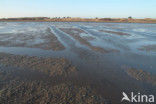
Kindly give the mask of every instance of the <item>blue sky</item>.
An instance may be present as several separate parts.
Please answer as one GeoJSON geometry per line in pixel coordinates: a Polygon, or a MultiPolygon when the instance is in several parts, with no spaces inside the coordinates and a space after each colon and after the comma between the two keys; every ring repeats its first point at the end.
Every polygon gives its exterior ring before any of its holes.
{"type": "Polygon", "coordinates": [[[135,18],[148,18],[146,17],[152,18],[156,18],[156,0],[0,0],[0,18],[7,17],[35,17],[39,16],[52,17],[62,17],[66,16],[77,17],[90,17],[88,18],[97,17],[117,17],[115,18],[122,17],[126,17],[131,16],[135,18]]]}

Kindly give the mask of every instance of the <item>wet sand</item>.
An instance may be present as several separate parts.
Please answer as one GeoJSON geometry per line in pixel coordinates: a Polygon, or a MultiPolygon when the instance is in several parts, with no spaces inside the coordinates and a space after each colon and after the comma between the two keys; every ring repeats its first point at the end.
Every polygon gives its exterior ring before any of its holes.
{"type": "Polygon", "coordinates": [[[147,25],[133,24],[126,24],[84,23],[78,22],[74,23],[64,22],[44,22],[40,23],[28,22],[9,23],[0,23],[0,75],[1,79],[0,84],[0,101],[6,103],[10,101],[14,103],[42,103],[40,104],[49,103],[64,103],[75,104],[79,103],[86,104],[121,104],[122,92],[124,91],[128,93],[133,92],[137,93],[140,92],[146,94],[156,94],[155,87],[152,83],[156,80],[148,81],[151,77],[151,76],[156,73],[155,69],[156,67],[155,62],[156,56],[155,52],[150,53],[143,50],[138,49],[145,44],[151,43],[155,44],[155,36],[154,25],[146,24],[147,25]],[[147,74],[149,75],[143,74],[128,74],[127,69],[141,69],[146,72],[153,74],[147,74]],[[100,32],[100,30],[107,30],[112,31],[107,34],[104,32],[100,32]],[[125,33],[129,34],[131,35],[118,35],[125,33]],[[142,80],[137,80],[138,76],[142,80]],[[119,34],[115,32],[119,30],[119,34]]]}

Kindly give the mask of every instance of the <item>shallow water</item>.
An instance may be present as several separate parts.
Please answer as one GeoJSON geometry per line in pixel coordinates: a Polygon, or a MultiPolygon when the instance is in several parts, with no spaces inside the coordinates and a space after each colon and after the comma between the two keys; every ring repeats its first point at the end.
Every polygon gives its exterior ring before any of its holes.
{"type": "MultiPolygon", "coordinates": [[[[18,33],[22,33],[26,35],[36,35],[35,40],[31,43],[36,43],[43,42],[43,40],[37,37],[39,37],[43,34],[44,36],[44,32],[49,26],[51,29],[56,35],[59,40],[67,49],[62,51],[62,52],[59,51],[55,52],[51,50],[47,51],[48,50],[36,49],[35,48],[31,49],[22,47],[6,47],[2,45],[1,46],[0,51],[3,52],[7,52],[17,54],[33,55],[42,56],[60,56],[64,56],[67,58],[69,58],[65,56],[69,56],[71,57],[73,56],[69,54],[71,54],[79,56],[79,54],[81,53],[70,51],[75,49],[91,51],[87,47],[81,44],[67,34],[62,32],[58,28],[62,27],[65,28],[79,28],[83,30],[89,34],[81,34],[83,37],[83,35],[87,36],[93,36],[95,39],[88,41],[94,46],[98,46],[107,49],[111,48],[114,49],[121,51],[117,53],[100,54],[100,56],[104,57],[108,57],[107,60],[109,59],[113,61],[113,62],[122,66],[122,65],[126,65],[130,67],[141,68],[148,71],[156,73],[155,72],[156,65],[154,65],[154,61],[156,60],[156,52],[154,51],[142,51],[138,49],[142,46],[147,45],[151,45],[156,44],[156,25],[154,24],[141,24],[121,23],[88,23],[78,22],[74,23],[62,22],[1,22],[0,25],[0,34],[9,34],[10,36],[6,38],[0,38],[4,41],[12,37],[18,33]],[[99,32],[99,30],[106,30],[108,29],[111,31],[123,32],[128,33],[131,35],[129,36],[119,36],[115,34],[106,33],[102,32],[99,32]],[[43,33],[41,34],[39,36],[39,33],[43,33]]],[[[18,43],[18,40],[14,41],[18,43]]],[[[28,44],[30,44],[29,41],[28,44]]],[[[76,58],[79,59],[79,57],[76,58]]]]}
{"type": "MultiPolygon", "coordinates": [[[[62,44],[65,46],[65,49],[61,51],[47,50],[37,48],[21,47],[10,46],[0,45],[0,52],[4,52],[19,55],[39,56],[42,57],[63,57],[67,59],[73,63],[85,76],[89,73],[93,76],[100,76],[100,78],[104,78],[108,80],[121,88],[127,89],[131,86],[133,90],[134,84],[140,87],[144,87],[144,84],[136,82],[127,75],[124,71],[127,68],[132,68],[141,69],[151,73],[156,73],[156,51],[150,50],[152,51],[139,50],[139,48],[145,45],[152,45],[156,44],[156,24],[148,24],[126,23],[96,23],[74,22],[0,22],[0,34],[10,34],[6,37],[0,35],[1,41],[5,41],[15,37],[19,33],[27,35],[34,35],[36,39],[32,40],[32,43],[38,42],[37,43],[43,42],[41,36],[46,34],[45,29],[50,28],[51,30],[62,44]],[[82,38],[84,36],[89,36],[95,38],[87,41],[93,46],[97,46],[106,49],[110,49],[119,50],[116,52],[102,53],[92,50],[88,47],[82,44],[77,40],[76,40],[68,34],[65,33],[58,28],[77,28],[85,31],[87,34],[80,34],[82,38]],[[118,32],[127,33],[131,36],[120,36],[116,34],[107,33],[103,32],[100,32],[100,30],[106,30],[118,32]]],[[[18,44],[18,40],[13,41],[18,44]]],[[[29,40],[27,44],[32,44],[29,40]]]]}

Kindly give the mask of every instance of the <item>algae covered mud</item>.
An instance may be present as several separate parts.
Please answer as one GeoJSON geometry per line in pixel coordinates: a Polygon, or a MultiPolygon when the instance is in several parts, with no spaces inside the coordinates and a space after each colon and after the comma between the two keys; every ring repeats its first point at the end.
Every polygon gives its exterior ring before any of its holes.
{"type": "Polygon", "coordinates": [[[122,92],[131,93],[130,92],[156,95],[156,53],[156,24],[116,23],[67,22],[1,22],[0,25],[0,102],[3,103],[21,104],[22,103],[47,104],[51,103],[52,104],[121,104],[122,92]]]}

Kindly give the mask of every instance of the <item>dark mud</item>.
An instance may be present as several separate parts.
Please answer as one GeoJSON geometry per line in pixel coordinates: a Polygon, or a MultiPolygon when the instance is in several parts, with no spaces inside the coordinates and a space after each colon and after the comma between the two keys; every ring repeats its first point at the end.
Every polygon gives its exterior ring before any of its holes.
{"type": "Polygon", "coordinates": [[[27,68],[36,70],[49,74],[49,76],[55,76],[62,75],[66,76],[71,73],[76,71],[75,67],[72,66],[68,61],[63,58],[57,58],[59,59],[55,58],[57,59],[53,58],[55,59],[49,58],[45,58],[31,57],[15,55],[5,54],[6,53],[1,53],[0,56],[0,63],[7,66],[12,66],[22,68],[27,68]]]}
{"type": "Polygon", "coordinates": [[[36,104],[40,103],[41,104],[49,103],[50,104],[60,104],[58,103],[69,104],[106,104],[110,103],[110,100],[107,100],[102,97],[98,94],[96,92],[89,83],[83,83],[79,82],[78,74],[78,70],[67,61],[67,60],[59,58],[55,59],[56,58],[41,58],[35,57],[21,56],[2,53],[0,55],[0,62],[2,65],[0,68],[0,101],[1,103],[22,104],[31,103],[36,104]]]}
{"type": "MultiPolygon", "coordinates": [[[[21,104],[25,104],[29,103],[38,104],[38,103],[43,104],[49,103],[50,104],[57,104],[61,103],[76,104],[80,103],[85,104],[105,104],[103,103],[107,101],[102,98],[102,97],[96,95],[96,93],[89,87],[91,86],[77,86],[73,84],[68,81],[67,82],[65,81],[61,83],[56,84],[43,81],[41,79],[35,81],[31,79],[31,81],[26,79],[26,78],[23,80],[18,76],[15,77],[10,79],[9,78],[13,76],[11,75],[13,74],[4,72],[0,74],[1,79],[1,83],[0,98],[0,102],[2,103],[21,104]]],[[[33,73],[30,73],[30,77],[31,75],[33,73]]]]}
{"type": "Polygon", "coordinates": [[[156,86],[156,75],[154,74],[152,74],[148,72],[141,70],[133,69],[129,69],[126,71],[128,75],[136,79],[137,80],[143,81],[144,82],[149,83],[155,86],[156,86]]]}

